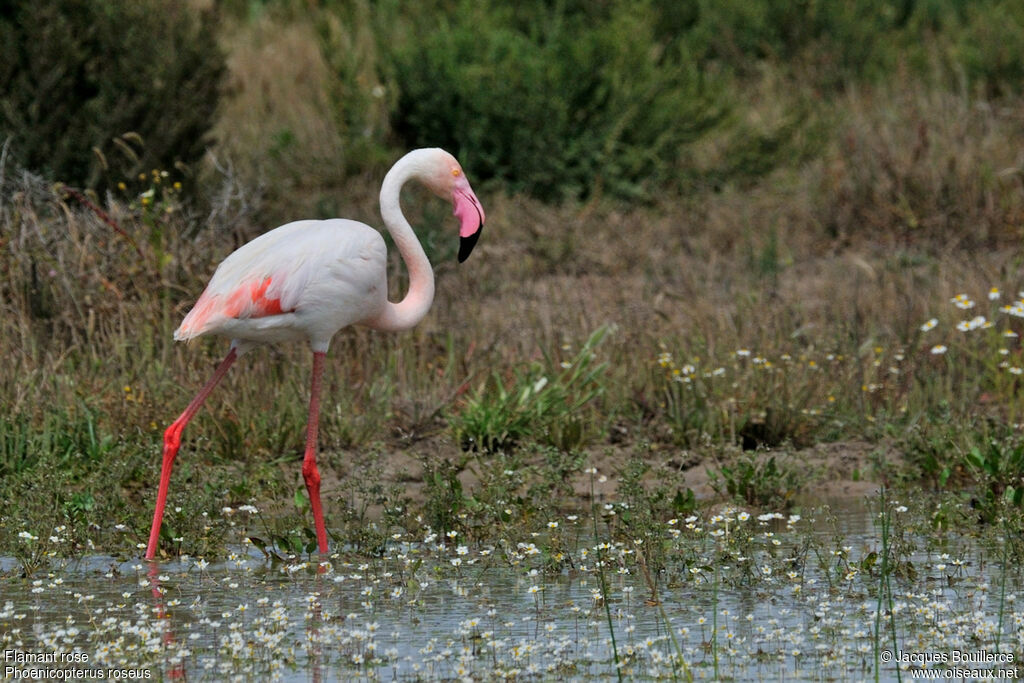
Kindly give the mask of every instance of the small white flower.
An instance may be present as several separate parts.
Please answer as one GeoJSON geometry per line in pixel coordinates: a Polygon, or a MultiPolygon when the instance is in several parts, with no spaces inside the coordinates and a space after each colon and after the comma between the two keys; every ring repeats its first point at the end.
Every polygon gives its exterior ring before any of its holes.
{"type": "Polygon", "coordinates": [[[966,294],[959,294],[950,300],[958,309],[966,310],[974,307],[975,302],[969,298],[966,294]]]}

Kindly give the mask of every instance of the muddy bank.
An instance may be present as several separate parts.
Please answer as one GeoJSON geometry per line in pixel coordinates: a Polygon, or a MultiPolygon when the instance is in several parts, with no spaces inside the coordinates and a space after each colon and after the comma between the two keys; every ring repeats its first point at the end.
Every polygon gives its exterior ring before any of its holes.
{"type": "MultiPolygon", "coordinates": [[[[462,452],[449,437],[434,437],[407,446],[375,450],[355,450],[325,453],[321,461],[322,489],[325,500],[345,500],[351,505],[355,490],[373,487],[383,491],[399,491],[413,508],[424,505],[428,496],[426,480],[430,471],[454,471],[465,495],[473,495],[498,473],[496,468],[514,468],[521,476],[523,494],[533,484],[554,476],[543,452],[519,452],[513,457],[462,452]]],[[[613,501],[619,498],[618,488],[629,464],[640,459],[650,467],[639,480],[646,490],[692,491],[700,505],[729,501],[714,489],[714,474],[745,455],[739,452],[721,453],[721,449],[687,450],[676,447],[632,444],[592,447],[584,452],[577,467],[560,481],[560,491],[565,495],[557,501],[557,507],[576,511],[589,504],[592,489],[598,501],[613,501]],[[596,475],[589,474],[589,468],[597,469],[596,475]]],[[[792,504],[814,504],[841,499],[856,499],[874,495],[884,480],[882,469],[900,465],[905,457],[890,444],[854,440],[821,444],[798,450],[780,449],[758,453],[757,458],[775,457],[779,467],[797,470],[798,484],[790,493],[792,504]]],[[[283,477],[294,477],[297,486],[301,485],[298,463],[284,465],[283,477]]],[[[363,499],[369,518],[378,518],[382,506],[363,499]]]]}

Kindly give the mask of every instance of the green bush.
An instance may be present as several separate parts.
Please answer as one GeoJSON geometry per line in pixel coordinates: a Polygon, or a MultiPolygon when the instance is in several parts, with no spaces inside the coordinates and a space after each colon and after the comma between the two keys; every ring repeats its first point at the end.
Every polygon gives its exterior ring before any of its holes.
{"type": "MultiPolygon", "coordinates": [[[[957,88],[963,76],[992,95],[1018,91],[1024,71],[1019,55],[1024,43],[1024,4],[1013,0],[860,0],[856,2],[822,2],[814,0],[753,3],[746,0],[690,0],[681,4],[688,9],[676,12],[688,18],[681,27],[689,51],[702,64],[716,63],[736,73],[753,74],[759,62],[772,61],[792,68],[820,88],[841,89],[851,82],[887,80],[896,69],[905,68],[922,77],[940,76],[957,88]]],[[[671,4],[671,0],[659,0],[657,6],[671,4]]]]}
{"type": "Polygon", "coordinates": [[[186,4],[159,0],[129,0],[102,2],[16,0],[0,6],[0,143],[10,138],[14,158],[23,165],[70,184],[96,186],[102,182],[104,168],[129,173],[196,161],[203,153],[207,142],[204,138],[213,121],[225,61],[216,43],[216,24],[211,17],[200,16],[186,4]]]}
{"type": "Polygon", "coordinates": [[[547,200],[585,196],[597,189],[619,197],[642,197],[650,187],[665,184],[676,176],[681,146],[699,137],[723,117],[714,83],[700,74],[691,62],[655,39],[658,14],[643,5],[621,2],[533,7],[534,2],[508,8],[504,3],[462,3],[429,26],[396,42],[390,57],[399,93],[392,126],[407,147],[435,145],[452,150],[477,178],[502,180],[512,191],[523,191],[547,200]]]}
{"type": "MultiPolygon", "coordinates": [[[[332,97],[336,122],[344,140],[346,165],[352,173],[394,157],[387,147],[443,146],[457,155],[477,181],[495,180],[507,189],[551,201],[605,194],[624,199],[644,198],[655,192],[747,181],[821,152],[827,136],[820,135],[829,102],[851,85],[884,82],[897,72],[959,90],[965,84],[989,94],[1015,93],[1024,75],[1020,54],[1024,5],[1007,0],[865,0],[858,2],[751,3],[747,0],[529,0],[506,4],[491,0],[425,0],[419,3],[324,0],[317,23],[324,56],[340,83],[332,97]],[[780,89],[776,109],[765,108],[759,94],[764,84],[780,89]]],[[[279,0],[289,8],[296,0],[279,0]]]]}
{"type": "Polygon", "coordinates": [[[1020,59],[1024,51],[1024,3],[1010,0],[1002,2],[973,4],[968,14],[969,20],[955,47],[955,55],[969,81],[982,89],[986,95],[994,96],[1020,93],[1024,82],[1024,60],[1020,59]]]}

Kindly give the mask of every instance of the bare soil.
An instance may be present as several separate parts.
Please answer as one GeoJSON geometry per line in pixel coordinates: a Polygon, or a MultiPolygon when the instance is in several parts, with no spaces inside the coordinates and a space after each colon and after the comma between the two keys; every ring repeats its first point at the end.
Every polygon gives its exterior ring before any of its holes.
{"type": "MultiPolygon", "coordinates": [[[[325,501],[350,495],[352,480],[380,482],[386,491],[397,486],[416,508],[427,499],[424,464],[446,460],[464,465],[457,476],[466,495],[479,490],[488,473],[481,468],[502,466],[496,457],[462,453],[449,437],[433,437],[408,446],[369,451],[350,450],[324,454],[321,462],[322,488],[325,501]]],[[[559,508],[580,510],[589,504],[592,485],[598,501],[616,501],[621,474],[632,458],[643,458],[651,465],[641,482],[650,490],[663,486],[670,491],[692,489],[698,500],[712,504],[725,501],[713,488],[709,473],[727,462],[708,452],[664,446],[606,445],[591,448],[586,452],[583,469],[597,468],[597,479],[581,471],[570,477],[573,496],[560,502],[559,508]]],[[[854,440],[820,444],[801,450],[780,450],[773,452],[780,464],[797,468],[806,475],[799,490],[794,492],[794,500],[808,504],[865,498],[876,493],[885,478],[880,475],[881,465],[887,470],[902,463],[903,455],[890,444],[854,440]]],[[[522,465],[542,468],[541,456],[522,456],[522,465]]],[[[371,518],[380,517],[380,508],[371,504],[367,510],[371,518]]],[[[301,482],[297,463],[291,475],[301,482]]]]}

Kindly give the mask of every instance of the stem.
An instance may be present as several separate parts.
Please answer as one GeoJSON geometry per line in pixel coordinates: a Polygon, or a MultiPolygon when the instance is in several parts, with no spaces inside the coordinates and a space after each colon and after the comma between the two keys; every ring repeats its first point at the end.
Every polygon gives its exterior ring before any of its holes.
{"type": "MultiPolygon", "coordinates": [[[[899,651],[897,642],[893,609],[889,562],[889,539],[890,517],[886,499],[886,490],[884,485],[880,491],[881,511],[882,555],[882,563],[876,613],[874,641],[875,657],[875,680],[878,681],[880,676],[879,657],[880,627],[883,593],[886,598],[886,602],[889,612],[889,620],[892,637],[894,654],[899,651]]],[[[897,680],[902,682],[902,674],[898,664],[895,668],[897,680]]]]}
{"type": "Polygon", "coordinates": [[[719,661],[717,643],[717,636],[718,632],[717,623],[717,614],[719,578],[718,569],[718,562],[715,562],[713,593],[713,604],[712,608],[713,614],[711,643],[713,658],[714,674],[716,680],[721,680],[719,673],[719,661]]]}
{"type": "MultiPolygon", "coordinates": [[[[603,553],[598,541],[597,549],[598,574],[602,596],[612,644],[615,667],[617,678],[620,683],[623,679],[614,631],[614,627],[611,615],[606,581],[604,571],[603,553]]],[[[592,513],[595,540],[599,541],[597,521],[596,499],[594,487],[594,476],[592,471],[590,477],[592,513]]]]}
{"type": "Polygon", "coordinates": [[[881,515],[880,519],[882,538],[882,564],[876,604],[876,615],[873,641],[875,664],[874,670],[876,683],[880,680],[880,625],[882,605],[882,596],[884,588],[884,575],[887,563],[887,540],[885,494],[884,485],[880,492],[881,515]]]}
{"type": "Polygon", "coordinates": [[[999,652],[1003,623],[1006,588],[1007,560],[1007,549],[1009,538],[1007,523],[1004,517],[1003,523],[1004,529],[1004,536],[1001,569],[1002,574],[1001,578],[1000,599],[998,615],[998,626],[996,635],[995,650],[999,652]]]}

